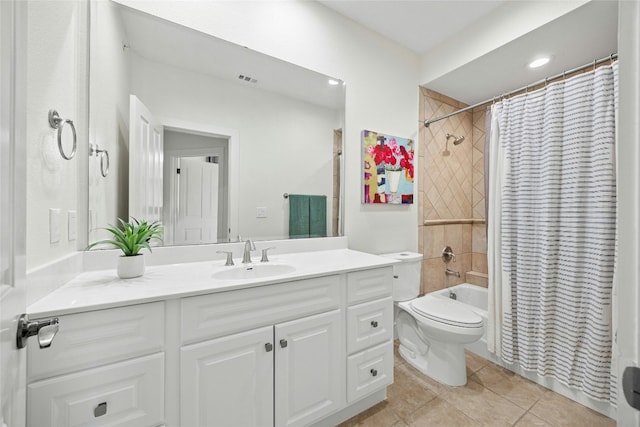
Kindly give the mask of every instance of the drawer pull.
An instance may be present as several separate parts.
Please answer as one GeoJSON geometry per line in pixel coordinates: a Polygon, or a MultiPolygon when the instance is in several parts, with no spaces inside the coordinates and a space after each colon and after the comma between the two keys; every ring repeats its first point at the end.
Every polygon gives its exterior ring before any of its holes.
{"type": "Polygon", "coordinates": [[[101,402],[103,403],[98,404],[96,408],[94,410],[94,417],[96,417],[96,418],[101,416],[106,415],[107,411],[107,403],[105,402],[101,402]]]}
{"type": "Polygon", "coordinates": [[[378,326],[378,322],[374,320],[372,322],[371,320],[371,325],[373,328],[377,328],[378,326]]]}
{"type": "Polygon", "coordinates": [[[282,339],[281,338],[280,343],[281,348],[286,348],[288,344],[286,339],[282,339]]]}
{"type": "Polygon", "coordinates": [[[376,377],[378,373],[379,372],[375,369],[373,367],[370,371],[371,375],[374,377],[376,377]]]}
{"type": "Polygon", "coordinates": [[[266,352],[271,352],[273,349],[273,345],[270,343],[266,343],[265,346],[266,352]]]}

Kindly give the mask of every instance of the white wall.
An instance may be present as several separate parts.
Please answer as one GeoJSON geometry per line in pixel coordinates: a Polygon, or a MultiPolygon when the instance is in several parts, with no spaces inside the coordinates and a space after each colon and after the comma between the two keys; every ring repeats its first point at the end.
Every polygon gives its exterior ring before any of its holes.
{"type": "MultiPolygon", "coordinates": [[[[256,2],[235,1],[231,2],[151,2],[126,0],[121,2],[149,13],[319,72],[341,78],[346,82],[345,169],[345,232],[349,239],[350,247],[374,253],[402,250],[417,250],[417,206],[366,206],[361,204],[361,158],[360,131],[367,129],[417,140],[418,114],[418,80],[419,60],[417,55],[315,2],[310,1],[256,2]]],[[[292,175],[298,179],[307,175],[292,175]]]]}
{"type": "Polygon", "coordinates": [[[428,86],[429,82],[508,43],[517,38],[589,2],[591,0],[565,0],[563,1],[509,1],[495,9],[485,18],[478,22],[472,24],[453,37],[438,45],[422,56],[420,72],[420,83],[428,86]]]}
{"type": "Polygon", "coordinates": [[[123,49],[123,41],[127,39],[125,31],[116,6],[109,1],[91,1],[91,61],[90,65],[91,85],[90,112],[90,143],[108,151],[110,163],[109,172],[106,178],[101,175],[99,158],[93,157],[89,160],[89,208],[90,242],[111,237],[103,228],[108,224],[117,224],[117,218],[128,219],[128,138],[130,70],[129,49],[123,49]]]}
{"type": "MultiPolygon", "coordinates": [[[[140,99],[160,121],[164,118],[236,130],[239,136],[239,180],[237,184],[238,216],[239,230],[230,237],[240,234],[245,238],[277,238],[288,235],[288,207],[282,193],[321,194],[330,196],[332,191],[332,161],[333,129],[340,126],[341,118],[336,110],[318,106],[258,89],[248,84],[235,84],[202,74],[147,60],[132,54],[132,93],[140,99]],[[267,207],[267,218],[256,218],[256,207],[267,207]]],[[[327,213],[332,212],[331,196],[327,202],[327,213]]]]}
{"type": "MultiPolygon", "coordinates": [[[[27,255],[27,270],[57,259],[76,251],[79,241],[84,242],[86,238],[70,241],[68,237],[67,217],[69,211],[78,211],[80,199],[78,195],[84,179],[78,183],[86,165],[86,157],[87,113],[86,109],[87,11],[85,3],[72,1],[58,1],[54,2],[32,1],[28,3],[27,52],[26,157],[27,177],[27,231],[26,235],[27,255]],[[49,126],[47,116],[50,109],[56,109],[64,119],[73,119],[77,130],[78,148],[75,158],[69,161],[63,160],[58,151],[56,131],[49,126]],[[59,225],[60,239],[59,243],[50,243],[49,234],[49,208],[60,209],[59,225]]],[[[67,124],[63,133],[67,153],[71,152],[71,132],[67,124]]]]}
{"type": "Polygon", "coordinates": [[[640,3],[623,1],[619,6],[619,78],[619,108],[617,136],[618,187],[618,253],[616,263],[616,275],[614,285],[614,308],[617,304],[618,310],[614,310],[614,325],[616,332],[619,357],[618,362],[618,414],[617,421],[620,426],[640,426],[640,412],[630,407],[623,396],[621,384],[624,369],[628,366],[640,366],[640,265],[638,261],[640,256],[640,98],[640,3]]]}

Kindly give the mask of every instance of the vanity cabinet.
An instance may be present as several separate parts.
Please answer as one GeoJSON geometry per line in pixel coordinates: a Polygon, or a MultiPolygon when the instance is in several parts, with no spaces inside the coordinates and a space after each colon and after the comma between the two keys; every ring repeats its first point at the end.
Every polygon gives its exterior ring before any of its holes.
{"type": "Polygon", "coordinates": [[[83,426],[188,427],[242,426],[296,427],[337,424],[383,399],[385,387],[393,380],[392,271],[390,265],[372,269],[339,274],[328,274],[286,282],[265,284],[189,296],[167,297],[166,300],[59,316],[60,328],[50,348],[40,349],[35,339],[28,342],[27,416],[29,426],[83,426]]]}

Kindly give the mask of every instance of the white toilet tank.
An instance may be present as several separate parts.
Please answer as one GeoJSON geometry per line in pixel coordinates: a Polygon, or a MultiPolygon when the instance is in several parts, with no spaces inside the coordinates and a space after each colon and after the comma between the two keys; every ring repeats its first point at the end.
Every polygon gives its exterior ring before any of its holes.
{"type": "Polygon", "coordinates": [[[393,286],[393,295],[394,301],[407,301],[415,298],[420,294],[421,278],[421,268],[423,256],[422,254],[410,252],[399,252],[379,255],[381,256],[395,259],[401,262],[393,266],[394,281],[393,286]]]}

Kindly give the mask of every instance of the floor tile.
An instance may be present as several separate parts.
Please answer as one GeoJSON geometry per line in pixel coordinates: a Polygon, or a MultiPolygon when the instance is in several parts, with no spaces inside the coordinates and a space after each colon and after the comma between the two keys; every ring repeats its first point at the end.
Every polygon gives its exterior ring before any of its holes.
{"type": "Polygon", "coordinates": [[[515,427],[551,427],[551,424],[550,424],[530,413],[526,413],[515,425],[515,427]]]}
{"type": "Polygon", "coordinates": [[[387,402],[383,402],[364,412],[366,416],[364,416],[357,424],[358,427],[390,427],[402,420],[399,416],[387,402]]]}
{"type": "Polygon", "coordinates": [[[533,406],[547,390],[543,387],[531,381],[508,370],[491,363],[489,363],[470,377],[470,381],[475,381],[499,395],[514,403],[520,407],[527,410],[533,406]]]}
{"type": "Polygon", "coordinates": [[[584,406],[549,390],[545,392],[538,402],[531,408],[530,412],[534,415],[544,420],[554,426],[578,426],[601,427],[599,426],[611,427],[615,426],[615,421],[584,406]]]}
{"type": "Polygon", "coordinates": [[[465,427],[480,426],[482,425],[470,418],[461,411],[450,405],[444,400],[440,398],[435,398],[408,416],[405,420],[408,426],[413,427],[435,426],[458,427],[465,427]]]}
{"type": "Polygon", "coordinates": [[[526,411],[513,403],[502,397],[478,383],[473,381],[469,381],[466,386],[453,388],[447,393],[441,396],[447,403],[466,414],[470,418],[482,424],[496,426],[501,425],[512,426],[526,411]]]}
{"type": "Polygon", "coordinates": [[[397,369],[406,372],[410,377],[424,385],[428,389],[437,395],[443,394],[448,392],[451,387],[444,385],[433,379],[425,375],[407,363],[406,363],[401,366],[398,366],[397,369]]]}
{"type": "Polygon", "coordinates": [[[491,363],[487,360],[469,351],[465,350],[465,356],[467,372],[468,377],[472,375],[479,370],[491,363]]]}
{"type": "Polygon", "coordinates": [[[421,406],[435,398],[436,394],[427,388],[425,384],[419,380],[403,366],[399,366],[394,369],[394,382],[387,390],[387,401],[395,412],[403,419],[421,406]]]}

